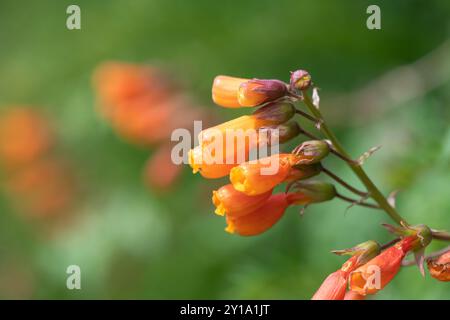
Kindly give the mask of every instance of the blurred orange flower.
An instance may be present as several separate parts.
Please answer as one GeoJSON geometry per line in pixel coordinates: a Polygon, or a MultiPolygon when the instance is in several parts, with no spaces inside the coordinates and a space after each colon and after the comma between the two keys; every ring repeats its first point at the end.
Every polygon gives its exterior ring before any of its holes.
{"type": "Polygon", "coordinates": [[[53,136],[49,124],[46,119],[34,110],[29,108],[20,106],[21,107],[11,107],[0,116],[0,160],[7,169],[12,169],[29,164],[46,154],[51,148],[53,144],[53,136]]]}
{"type": "Polygon", "coordinates": [[[155,151],[155,152],[146,163],[144,171],[144,179],[147,184],[151,187],[162,190],[165,190],[171,187],[175,182],[182,169],[182,167],[173,163],[171,160],[171,153],[172,149],[170,144],[165,144],[155,151]]]}
{"type": "Polygon", "coordinates": [[[431,276],[436,279],[445,282],[450,281],[450,251],[445,252],[445,253],[434,259],[431,259],[427,261],[428,268],[431,276]]]}

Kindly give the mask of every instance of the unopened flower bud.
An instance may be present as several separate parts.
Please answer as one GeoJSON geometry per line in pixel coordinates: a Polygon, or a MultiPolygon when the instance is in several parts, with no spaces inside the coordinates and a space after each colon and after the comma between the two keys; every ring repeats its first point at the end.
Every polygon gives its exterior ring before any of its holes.
{"type": "Polygon", "coordinates": [[[431,276],[437,280],[446,282],[450,281],[450,250],[434,259],[431,259],[427,261],[428,268],[431,276]]]}
{"type": "Polygon", "coordinates": [[[285,182],[290,182],[307,179],[317,175],[321,172],[322,168],[320,164],[314,164],[312,165],[296,165],[292,167],[289,173],[289,174],[284,181],[285,182]]]}
{"type": "Polygon", "coordinates": [[[305,90],[309,88],[311,84],[311,76],[307,71],[303,70],[297,70],[291,73],[290,82],[290,86],[291,90],[299,90],[297,91],[305,90]]]}
{"type": "Polygon", "coordinates": [[[312,164],[320,162],[324,158],[329,154],[330,150],[329,144],[325,141],[321,140],[312,140],[310,141],[304,141],[301,145],[294,149],[293,153],[299,156],[301,159],[298,164],[312,164]]]}
{"type": "Polygon", "coordinates": [[[241,106],[246,106],[250,107],[260,105],[280,98],[286,95],[287,91],[287,87],[285,83],[279,80],[267,80],[253,79],[248,81],[241,84],[238,91],[238,101],[241,106]]]}
{"type": "Polygon", "coordinates": [[[260,108],[254,112],[252,116],[257,119],[264,120],[265,122],[269,122],[273,125],[280,124],[286,122],[292,118],[295,114],[295,108],[293,104],[286,102],[274,102],[266,105],[260,108]]]}
{"type": "Polygon", "coordinates": [[[294,191],[288,194],[288,202],[291,204],[298,204],[300,205],[316,203],[327,201],[333,199],[336,195],[336,191],[335,186],[331,184],[326,182],[311,180],[307,181],[300,181],[295,184],[294,191]]]}
{"type": "Polygon", "coordinates": [[[267,127],[260,128],[260,134],[266,131],[267,133],[267,141],[269,145],[277,141],[281,144],[286,142],[292,139],[297,136],[301,133],[301,129],[296,121],[289,121],[279,125],[275,125],[267,127]]]}
{"type": "Polygon", "coordinates": [[[337,250],[331,251],[338,255],[343,255],[358,256],[357,264],[360,265],[364,264],[376,256],[381,252],[381,247],[376,241],[370,240],[365,242],[351,248],[341,250],[337,250]]]}

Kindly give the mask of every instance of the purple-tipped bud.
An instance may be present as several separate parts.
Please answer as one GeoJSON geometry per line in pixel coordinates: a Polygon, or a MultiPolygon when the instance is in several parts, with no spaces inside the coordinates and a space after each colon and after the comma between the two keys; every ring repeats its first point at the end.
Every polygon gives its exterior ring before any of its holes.
{"type": "MultiPolygon", "coordinates": [[[[292,139],[297,136],[301,133],[301,129],[296,121],[289,121],[285,123],[283,123],[283,124],[260,128],[260,132],[262,130],[266,130],[268,135],[268,137],[272,137],[272,139],[272,141],[274,136],[278,137],[277,141],[282,144],[292,139]]],[[[271,140],[271,139],[269,139],[269,145],[271,140]]]]}
{"type": "Polygon", "coordinates": [[[321,140],[312,140],[310,141],[306,141],[304,142],[293,150],[292,153],[300,156],[300,160],[299,160],[298,164],[311,164],[320,162],[324,158],[329,154],[330,150],[329,144],[325,141],[321,140]]]}
{"type": "Polygon", "coordinates": [[[279,80],[267,80],[253,79],[248,81],[241,84],[238,91],[238,101],[241,106],[256,106],[272,101],[279,99],[287,94],[287,85],[283,82],[279,80]]]}
{"type": "Polygon", "coordinates": [[[293,104],[286,102],[273,102],[262,107],[256,110],[252,115],[257,119],[263,120],[271,124],[276,125],[283,123],[291,119],[295,114],[295,108],[293,104]]]}
{"type": "Polygon", "coordinates": [[[290,82],[290,86],[291,90],[299,91],[306,90],[310,87],[312,81],[311,80],[311,76],[308,71],[302,70],[297,70],[291,73],[290,82]]]}

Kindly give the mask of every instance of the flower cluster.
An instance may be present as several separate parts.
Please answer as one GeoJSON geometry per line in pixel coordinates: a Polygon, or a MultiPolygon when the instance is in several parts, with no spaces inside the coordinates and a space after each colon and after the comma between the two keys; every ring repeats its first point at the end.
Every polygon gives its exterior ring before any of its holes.
{"type": "Polygon", "coordinates": [[[395,230],[401,233],[401,239],[381,252],[381,247],[376,241],[369,241],[352,248],[344,250],[334,251],[334,253],[352,255],[352,257],[343,265],[341,269],[328,276],[311,299],[315,300],[345,300],[347,287],[348,287],[347,298],[360,299],[366,296],[375,294],[384,288],[397,274],[402,266],[402,262],[407,254],[411,252],[418,254],[431,242],[431,230],[423,225],[413,227],[407,227],[395,230]]]}
{"type": "Polygon", "coordinates": [[[97,96],[97,104],[102,115],[122,138],[132,143],[140,146],[156,148],[155,154],[148,160],[144,170],[144,180],[151,186],[160,189],[165,189],[172,185],[181,171],[181,167],[174,164],[171,160],[171,146],[168,141],[172,132],[175,128],[187,128],[194,120],[204,116],[199,108],[195,108],[188,96],[161,70],[155,67],[117,62],[106,62],[98,67],[94,74],[93,80],[97,96]]]}
{"type": "Polygon", "coordinates": [[[309,205],[337,198],[358,205],[383,211],[400,226],[385,225],[397,238],[382,246],[374,241],[367,241],[352,248],[334,252],[352,256],[339,269],[328,276],[314,295],[313,300],[361,300],[382,290],[396,275],[402,267],[412,264],[404,259],[410,253],[414,254],[416,262],[424,276],[423,264],[426,259],[431,276],[442,281],[449,281],[449,250],[436,259],[427,259],[424,253],[425,249],[433,239],[450,240],[450,233],[434,230],[424,225],[412,226],[397,212],[393,196],[386,198],[370,179],[362,167],[364,161],[371,156],[376,148],[372,148],[355,161],[350,157],[326,123],[319,108],[320,98],[309,73],[301,69],[291,73],[289,84],[279,80],[239,78],[219,75],[213,80],[212,99],[218,105],[227,108],[257,108],[254,112],[204,130],[198,136],[199,144],[189,152],[189,163],[194,173],[199,172],[204,178],[214,179],[228,176],[230,183],[213,192],[212,199],[216,214],[225,217],[227,226],[225,231],[244,236],[252,236],[260,234],[272,227],[284,214],[290,205],[309,205]],[[322,160],[331,153],[346,162],[364,186],[365,190],[355,188],[325,167],[322,160]],[[347,190],[358,196],[357,200],[340,193],[332,183],[314,180],[319,173],[325,174],[347,190]],[[313,140],[304,141],[289,152],[279,152],[280,145],[295,138],[301,134],[313,140]],[[325,138],[319,138],[302,128],[294,118],[297,115],[311,122],[325,138]],[[295,102],[302,102],[309,112],[297,108],[295,102]],[[276,191],[281,184],[286,184],[285,192],[276,191]],[[312,99],[308,94],[312,87],[312,99]]]}
{"type": "Polygon", "coordinates": [[[204,130],[199,135],[199,145],[189,152],[189,161],[194,173],[199,172],[204,178],[213,179],[228,176],[231,183],[213,192],[212,200],[218,215],[225,215],[227,224],[226,232],[247,236],[260,234],[270,228],[281,218],[288,207],[292,205],[306,205],[330,200],[337,195],[335,187],[329,183],[307,179],[319,174],[321,170],[320,161],[328,155],[330,150],[328,143],[321,140],[306,141],[289,153],[276,153],[259,157],[257,152],[253,153],[256,159],[251,159],[253,150],[259,151],[268,146],[275,147],[292,139],[302,133],[302,129],[293,118],[297,112],[290,95],[297,85],[291,86],[278,80],[245,79],[226,76],[217,76],[214,80],[212,90],[213,101],[220,106],[228,108],[253,107],[258,108],[252,113],[204,130]],[[291,191],[283,193],[274,193],[274,188],[286,182],[292,187],[291,191]],[[239,132],[244,134],[239,137],[239,132]]]}
{"type": "Polygon", "coordinates": [[[20,209],[31,216],[38,217],[46,217],[63,214],[72,208],[76,196],[74,176],[66,161],[61,158],[55,150],[55,137],[46,118],[31,107],[9,107],[0,117],[0,161],[5,171],[4,184],[5,188],[20,209]]]}

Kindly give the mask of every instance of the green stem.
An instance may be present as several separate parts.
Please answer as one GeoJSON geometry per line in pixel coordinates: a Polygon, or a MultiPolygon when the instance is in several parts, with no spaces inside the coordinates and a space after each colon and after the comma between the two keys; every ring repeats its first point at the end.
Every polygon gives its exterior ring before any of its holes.
{"type": "MultiPolygon", "coordinates": [[[[396,222],[401,225],[408,225],[407,221],[401,217],[394,208],[390,205],[385,197],[375,185],[362,168],[361,166],[355,163],[346,162],[358,177],[367,189],[371,198],[396,222]]],[[[303,101],[315,118],[323,120],[322,121],[320,129],[327,139],[329,139],[336,150],[345,157],[350,158],[349,154],[344,149],[334,134],[329,128],[324,120],[322,115],[319,109],[315,107],[306,91],[303,91],[303,101]]]]}

